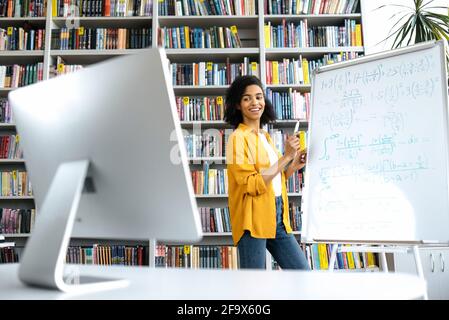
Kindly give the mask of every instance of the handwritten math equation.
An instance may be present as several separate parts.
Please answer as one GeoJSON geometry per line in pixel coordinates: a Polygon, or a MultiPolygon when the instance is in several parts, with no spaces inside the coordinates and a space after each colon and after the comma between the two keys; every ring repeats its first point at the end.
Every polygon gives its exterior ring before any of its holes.
{"type": "Polygon", "coordinates": [[[426,54],[414,60],[406,62],[400,62],[396,64],[386,66],[385,64],[381,62],[371,67],[367,67],[361,71],[347,71],[342,73],[338,73],[333,77],[323,80],[319,85],[321,89],[326,90],[340,91],[343,90],[349,86],[359,86],[357,87],[370,86],[376,83],[381,83],[384,81],[391,81],[391,79],[399,81],[407,80],[414,77],[419,74],[428,73],[435,67],[435,62],[433,56],[430,54],[426,54]]]}

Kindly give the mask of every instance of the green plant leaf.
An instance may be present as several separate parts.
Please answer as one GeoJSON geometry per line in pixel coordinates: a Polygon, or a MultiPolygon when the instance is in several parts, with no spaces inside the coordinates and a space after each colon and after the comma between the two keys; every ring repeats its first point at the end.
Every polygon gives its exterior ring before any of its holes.
{"type": "Polygon", "coordinates": [[[383,8],[392,7],[401,7],[409,9],[413,11],[414,11],[414,8],[407,6],[403,5],[391,4],[385,4],[387,5],[382,5],[373,10],[373,11],[378,10],[383,8]]]}
{"type": "Polygon", "coordinates": [[[380,42],[385,41],[391,37],[394,37],[392,48],[397,48],[405,44],[406,45],[437,39],[449,39],[449,16],[429,11],[433,9],[448,9],[447,7],[441,6],[430,6],[436,0],[413,0],[414,7],[396,4],[388,4],[380,6],[377,9],[392,7],[406,8],[411,11],[404,15],[400,15],[400,13],[394,13],[390,19],[396,18],[400,16],[389,32],[389,36],[380,42]],[[404,18],[408,16],[408,20],[404,18]]]}
{"type": "Polygon", "coordinates": [[[435,38],[439,40],[444,38],[448,40],[449,40],[449,28],[448,30],[449,18],[444,16],[443,15],[444,19],[441,21],[440,19],[441,15],[436,15],[432,13],[426,13],[424,16],[427,18],[424,21],[426,25],[429,30],[434,36],[435,38]]]}
{"type": "Polygon", "coordinates": [[[423,5],[422,2],[424,1],[418,1],[420,2],[419,5],[416,6],[418,10],[416,11],[420,11],[425,7],[434,1],[435,0],[430,0],[430,1],[423,5]]]}
{"type": "MultiPolygon", "coordinates": [[[[394,24],[391,30],[390,29],[390,34],[388,37],[381,41],[382,42],[387,40],[395,35],[397,35],[396,36],[393,42],[393,46],[394,48],[395,44],[404,32],[404,29],[407,29],[407,27],[409,24],[411,19],[413,19],[413,16],[410,16],[404,24],[395,31],[392,34],[391,32],[398,24],[398,22],[394,24]]],[[[405,14],[401,19],[405,18],[406,16],[405,14]]],[[[400,41],[399,42],[400,44],[400,41]]]]}
{"type": "Polygon", "coordinates": [[[408,20],[398,31],[399,31],[396,37],[393,42],[393,47],[396,48],[400,47],[401,44],[407,36],[410,30],[414,24],[414,20],[416,20],[416,17],[412,16],[410,16],[408,20]]]}

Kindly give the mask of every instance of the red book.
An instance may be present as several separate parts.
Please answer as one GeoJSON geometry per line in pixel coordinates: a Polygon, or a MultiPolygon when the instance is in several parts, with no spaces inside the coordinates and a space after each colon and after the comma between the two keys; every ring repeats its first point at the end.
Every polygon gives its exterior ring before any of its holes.
{"type": "Polygon", "coordinates": [[[104,10],[103,15],[107,17],[110,16],[110,12],[111,8],[110,4],[110,0],[104,0],[104,10]]]}

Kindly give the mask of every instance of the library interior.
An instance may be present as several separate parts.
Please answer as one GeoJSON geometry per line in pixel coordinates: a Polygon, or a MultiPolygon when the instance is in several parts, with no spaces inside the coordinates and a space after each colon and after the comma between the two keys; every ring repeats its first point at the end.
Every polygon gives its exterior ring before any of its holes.
{"type": "MultiPolygon", "coordinates": [[[[0,0],[0,299],[252,299],[256,300],[361,299],[406,299],[449,300],[449,75],[449,0],[200,0],[0,0]],[[307,270],[292,270],[276,249],[280,225],[302,256],[307,270]],[[263,240],[262,269],[256,270],[247,263],[263,240]],[[241,88],[234,111],[230,91],[238,80],[254,81],[241,88]],[[276,229],[278,197],[281,215],[276,229]],[[256,87],[254,98],[246,90],[256,87]],[[430,19],[421,23],[416,14],[430,19]],[[243,107],[246,98],[254,107],[243,107]],[[297,158],[304,164],[294,168],[297,158]],[[268,198],[269,206],[260,205],[268,198]]],[[[292,258],[291,250],[281,253],[292,258]]]]}

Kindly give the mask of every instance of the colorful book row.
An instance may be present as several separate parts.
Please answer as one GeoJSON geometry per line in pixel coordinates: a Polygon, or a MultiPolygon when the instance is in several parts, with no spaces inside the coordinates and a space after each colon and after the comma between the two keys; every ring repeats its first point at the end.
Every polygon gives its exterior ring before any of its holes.
{"type": "Polygon", "coordinates": [[[0,17],[44,17],[46,14],[47,6],[46,8],[47,0],[0,0],[0,17]]]}
{"type": "Polygon", "coordinates": [[[82,27],[78,28],[71,28],[53,29],[51,32],[51,48],[54,50],[90,50],[95,49],[102,50],[125,49],[139,49],[151,46],[152,40],[152,33],[151,28],[87,28],[82,27]]]}
{"type": "Polygon", "coordinates": [[[159,15],[164,16],[198,16],[221,15],[235,15],[240,16],[257,15],[257,1],[251,0],[160,0],[158,4],[159,15]]]}
{"type": "Polygon", "coordinates": [[[6,28],[0,28],[0,51],[28,50],[44,50],[45,38],[45,29],[33,29],[18,27],[8,27],[6,28]]]}
{"type": "Polygon", "coordinates": [[[11,170],[13,171],[0,171],[1,178],[0,185],[1,193],[0,195],[5,197],[16,196],[32,196],[33,194],[31,184],[28,178],[27,171],[11,170]]]}
{"type": "Polygon", "coordinates": [[[142,246],[107,245],[94,244],[93,246],[89,247],[73,246],[69,246],[66,255],[66,263],[79,264],[111,265],[120,265],[139,266],[148,265],[147,252],[147,248],[142,246]]]}
{"type": "Polygon", "coordinates": [[[40,62],[35,64],[21,65],[16,64],[12,65],[0,65],[0,88],[16,88],[25,86],[43,80],[43,64],[44,63],[40,62]]]}
{"type": "Polygon", "coordinates": [[[110,17],[148,16],[152,15],[152,0],[53,0],[52,4],[53,6],[52,15],[60,17],[96,17],[101,16],[110,17]]]}
{"type": "Polygon", "coordinates": [[[186,245],[182,246],[178,246],[156,245],[156,252],[155,263],[156,267],[188,268],[223,269],[238,269],[239,264],[238,260],[237,247],[231,246],[211,246],[207,245],[201,246],[186,245]]]}
{"type": "Polygon", "coordinates": [[[36,213],[36,209],[20,209],[0,208],[0,234],[25,234],[29,233],[33,230],[35,222],[36,213]]]}
{"type": "Polygon", "coordinates": [[[349,14],[356,13],[359,0],[265,0],[265,14],[316,14],[349,14]]]}

